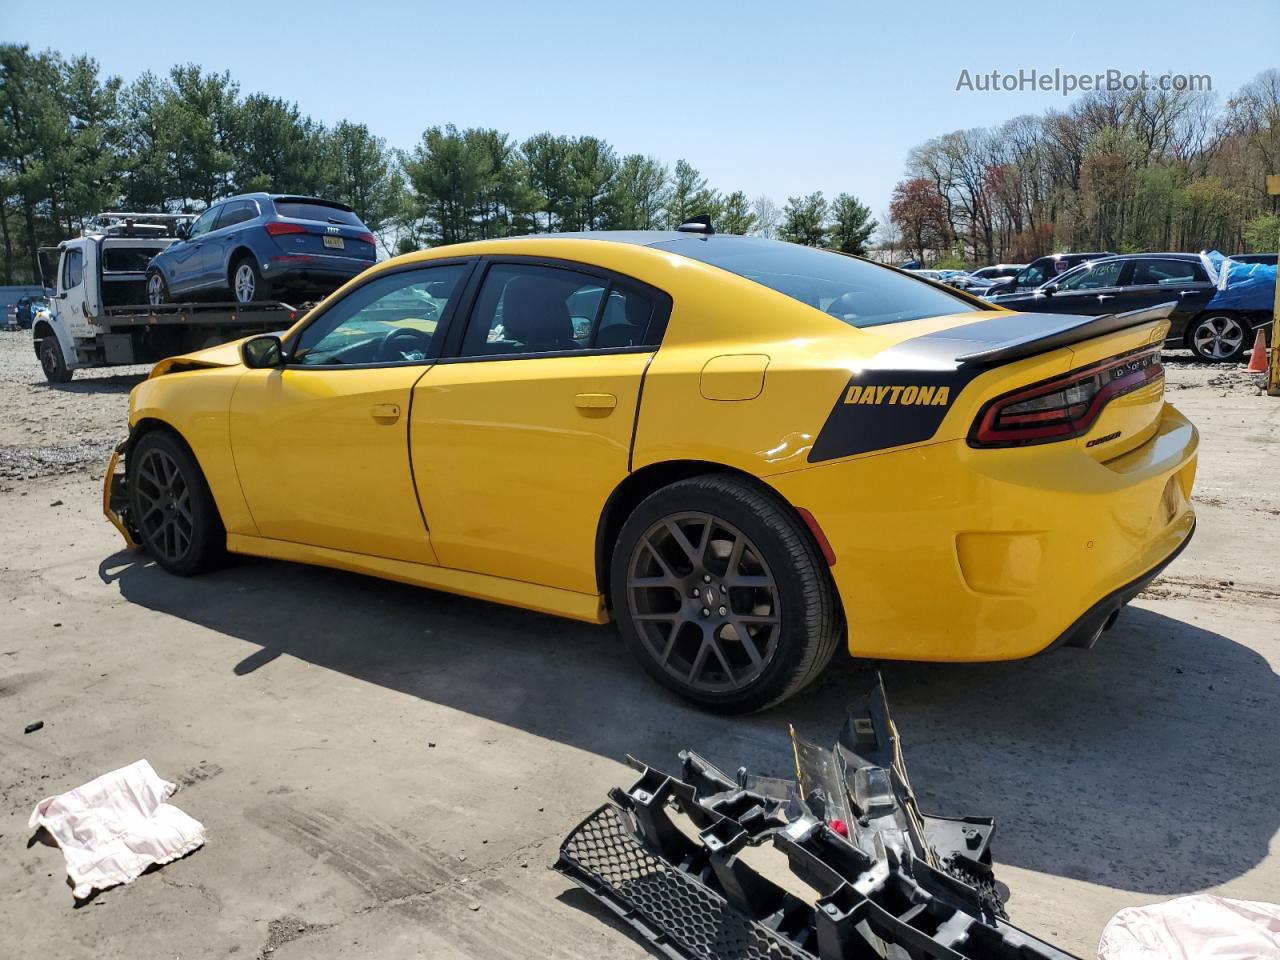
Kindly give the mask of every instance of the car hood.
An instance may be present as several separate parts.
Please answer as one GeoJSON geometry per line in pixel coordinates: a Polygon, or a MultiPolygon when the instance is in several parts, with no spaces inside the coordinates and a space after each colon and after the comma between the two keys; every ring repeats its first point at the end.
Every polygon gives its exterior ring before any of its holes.
{"type": "Polygon", "coordinates": [[[164,359],[155,364],[149,375],[150,380],[166,374],[199,369],[221,368],[242,365],[240,345],[251,337],[246,337],[234,341],[164,359]]]}

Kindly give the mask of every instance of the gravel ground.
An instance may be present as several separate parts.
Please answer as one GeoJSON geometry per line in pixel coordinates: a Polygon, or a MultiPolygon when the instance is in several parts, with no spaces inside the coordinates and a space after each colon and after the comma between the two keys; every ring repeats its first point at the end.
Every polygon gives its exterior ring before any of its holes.
{"type": "MultiPolygon", "coordinates": [[[[842,723],[846,691],[871,665],[841,658],[817,685],[783,707],[754,718],[711,718],[666,695],[629,662],[612,631],[330,570],[242,558],[205,578],[174,579],[123,545],[99,512],[104,456],[124,430],[128,390],[143,371],[90,372],[61,388],[46,386],[25,334],[0,333],[0,919],[0,957],[462,958],[649,957],[631,933],[548,869],[561,837],[633,774],[619,760],[628,752],[661,767],[690,746],[724,767],[785,776],[790,764],[786,725],[829,743],[842,723]],[[36,801],[142,757],[183,786],[174,802],[207,825],[210,843],[190,856],[74,908],[58,851],[35,841],[25,823],[36,801]]],[[[1256,375],[1169,358],[1169,395],[1202,429],[1195,541],[1094,647],[1004,664],[880,664],[915,786],[928,812],[996,816],[994,852],[1014,922],[1082,956],[1092,956],[1102,927],[1115,910],[1206,889],[1245,899],[1280,900],[1280,770],[1280,702],[1279,399],[1260,396],[1256,375]]]]}
{"type": "Polygon", "coordinates": [[[37,479],[89,469],[98,470],[112,446],[123,437],[130,388],[146,376],[148,365],[79,371],[70,384],[54,386],[47,382],[35,357],[30,331],[0,331],[0,466],[0,493],[6,489],[6,481],[37,479]]]}

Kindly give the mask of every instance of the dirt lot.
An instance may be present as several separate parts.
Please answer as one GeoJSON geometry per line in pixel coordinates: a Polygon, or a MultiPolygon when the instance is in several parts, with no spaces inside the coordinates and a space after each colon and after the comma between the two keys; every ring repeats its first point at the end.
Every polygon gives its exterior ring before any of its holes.
{"type": "MultiPolygon", "coordinates": [[[[204,579],[175,580],[126,550],[99,512],[102,457],[122,432],[132,373],[85,376],[58,390],[45,386],[25,334],[0,333],[0,955],[8,957],[645,957],[642,945],[548,868],[564,833],[631,775],[619,759],[628,752],[662,766],[687,744],[726,767],[787,774],[786,722],[822,742],[835,738],[851,679],[869,666],[845,660],[803,697],[766,715],[737,721],[704,716],[666,695],[629,663],[613,632],[338,572],[246,559],[204,579]],[[75,909],[58,850],[31,840],[26,819],[36,801],[141,757],[183,785],[175,801],[209,828],[206,848],[75,909]]],[[[927,810],[997,816],[996,855],[1014,921],[1086,957],[1114,910],[1209,888],[1247,899],[1280,900],[1280,710],[1280,462],[1280,400],[1259,396],[1252,376],[1173,361],[1170,396],[1203,430],[1196,541],[1092,651],[1067,650],[1027,662],[962,666],[883,664],[884,676],[914,781],[927,810]]]]}

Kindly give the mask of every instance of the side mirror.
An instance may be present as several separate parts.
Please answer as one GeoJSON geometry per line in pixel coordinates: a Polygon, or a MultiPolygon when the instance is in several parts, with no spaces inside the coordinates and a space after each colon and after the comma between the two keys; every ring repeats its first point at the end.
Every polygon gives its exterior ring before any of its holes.
{"type": "Polygon", "coordinates": [[[178,238],[184,240],[188,238],[190,233],[190,221],[181,221],[176,227],[175,233],[178,238]]]}
{"type": "Polygon", "coordinates": [[[250,369],[267,369],[280,367],[284,365],[284,354],[283,347],[280,337],[273,335],[263,335],[245,341],[241,347],[241,354],[244,365],[250,369]]]}
{"type": "Polygon", "coordinates": [[[1056,291],[1057,291],[1058,287],[1056,283],[1051,282],[1046,284],[1041,288],[1041,292],[1046,296],[1053,296],[1056,291]]]}

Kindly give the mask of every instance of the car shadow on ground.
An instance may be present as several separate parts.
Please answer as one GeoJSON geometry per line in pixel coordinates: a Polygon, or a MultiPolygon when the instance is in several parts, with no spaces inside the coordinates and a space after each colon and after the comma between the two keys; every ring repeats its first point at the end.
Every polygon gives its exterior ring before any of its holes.
{"type": "Polygon", "coordinates": [[[1275,746],[1280,740],[1280,682],[1262,656],[1216,632],[1133,606],[1092,651],[1063,650],[1030,660],[992,664],[873,664],[841,657],[809,691],[761,716],[725,719],[695,710],[651,682],[632,661],[612,627],[600,628],[337,571],[244,558],[197,580],[170,577],[137,552],[123,551],[102,562],[99,575],[129,601],[245,641],[244,656],[226,668],[246,676],[284,655],[612,758],[630,753],[660,768],[676,769],[675,752],[689,746],[731,772],[743,763],[759,774],[790,775],[787,723],[817,742],[832,743],[844,718],[845,697],[869,669],[881,668],[912,778],[926,813],[991,815],[997,818],[996,860],[1036,871],[1154,895],[1174,895],[1235,879],[1262,861],[1280,822],[1275,746]]]}

